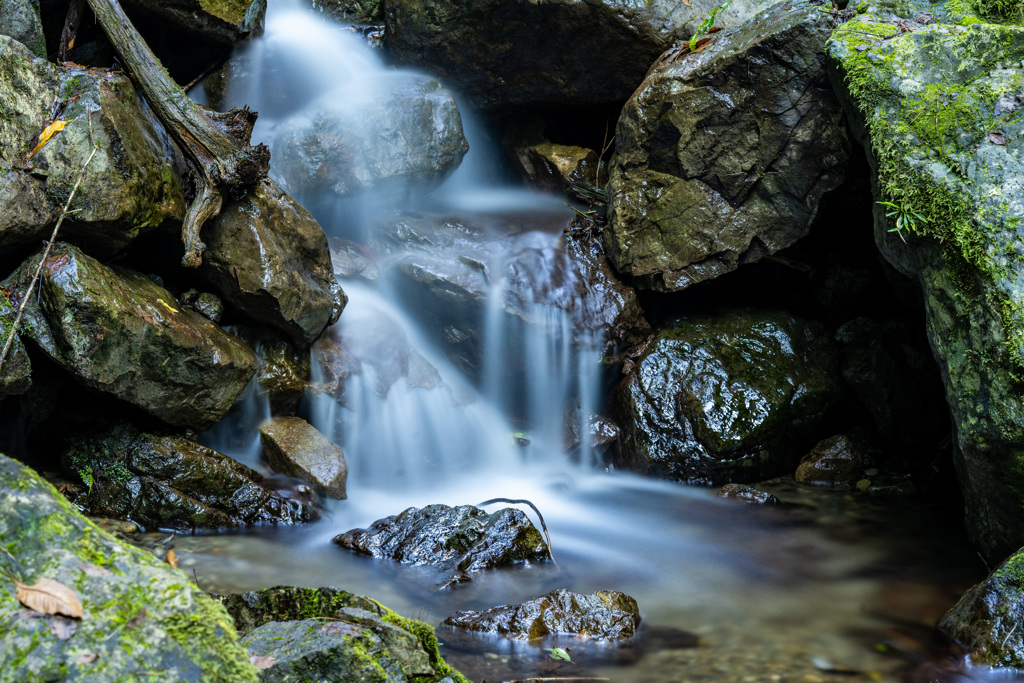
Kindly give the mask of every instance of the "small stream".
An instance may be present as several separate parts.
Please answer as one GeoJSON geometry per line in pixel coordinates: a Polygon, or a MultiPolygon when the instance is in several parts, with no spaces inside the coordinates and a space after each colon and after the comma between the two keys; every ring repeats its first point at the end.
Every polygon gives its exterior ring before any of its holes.
{"type": "MultiPolygon", "coordinates": [[[[333,586],[370,596],[406,615],[436,624],[454,611],[524,601],[560,587],[583,593],[614,588],[637,598],[644,628],[636,642],[615,649],[567,641],[574,663],[552,661],[539,645],[482,644],[473,650],[449,641],[444,656],[474,680],[586,676],[616,681],[961,681],[982,678],[982,672],[967,672],[931,627],[966,587],[984,577],[985,569],[967,542],[948,503],[887,503],[844,492],[804,489],[782,479],[763,486],[790,505],[765,509],[721,500],[712,492],[605,470],[586,440],[567,455],[564,439],[567,404],[585,432],[587,416],[598,412],[609,379],[601,364],[601,338],[579,330],[567,309],[526,301],[522,329],[508,329],[506,278],[491,276],[485,318],[482,372],[472,377],[441,351],[429,312],[406,302],[394,271],[397,254],[378,257],[379,279],[343,281],[350,303],[329,336],[355,350],[362,371],[346,380],[344,402],[324,394],[303,404],[302,415],[344,449],[350,470],[347,500],[325,502],[322,521],[306,526],[251,529],[242,533],[178,538],[176,547],[182,567],[192,569],[204,590],[234,592],[276,585],[333,586]],[[453,590],[437,592],[433,572],[360,557],[331,543],[332,536],[413,506],[475,504],[493,497],[529,499],[543,512],[557,563],[486,573],[453,590]]],[[[471,150],[456,173],[429,194],[406,187],[339,200],[330,193],[297,197],[318,219],[329,237],[366,245],[381,215],[440,215],[470,221],[503,249],[489,255],[488,273],[506,273],[509,260],[530,279],[541,281],[564,266],[563,227],[573,214],[558,200],[500,184],[497,161],[462,108],[471,150]]],[[[229,105],[247,104],[261,113],[253,139],[273,144],[279,128],[306,112],[342,107],[354,117],[384,86],[416,75],[386,67],[360,36],[282,0],[271,0],[265,35],[238,55],[229,105]]],[[[257,426],[270,415],[264,400],[253,390],[223,423],[203,436],[203,442],[263,472],[257,426]]]]}

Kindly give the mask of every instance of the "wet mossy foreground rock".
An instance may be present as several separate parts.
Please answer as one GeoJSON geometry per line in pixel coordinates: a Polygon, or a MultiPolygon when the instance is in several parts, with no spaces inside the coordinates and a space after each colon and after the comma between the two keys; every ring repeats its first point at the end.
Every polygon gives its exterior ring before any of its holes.
{"type": "Polygon", "coordinates": [[[152,679],[155,671],[161,680],[219,683],[254,683],[259,679],[245,649],[239,645],[231,620],[221,605],[194,587],[184,573],[156,560],[152,555],[118,542],[74,510],[54,488],[21,464],[0,454],[0,544],[9,551],[0,555],[4,575],[0,582],[0,675],[5,681],[75,681],[132,683],[152,679]],[[83,617],[77,620],[35,613],[18,602],[10,575],[19,575],[28,585],[45,576],[74,590],[83,606],[83,617]]]}
{"type": "Polygon", "coordinates": [[[387,558],[410,564],[435,566],[442,570],[439,586],[447,587],[459,582],[471,580],[470,574],[490,568],[544,561],[550,557],[548,548],[541,535],[524,513],[513,508],[505,508],[490,515],[482,509],[468,505],[453,507],[435,503],[422,508],[410,508],[397,515],[378,520],[367,529],[354,529],[334,537],[333,542],[347,548],[379,558],[387,558]]]}

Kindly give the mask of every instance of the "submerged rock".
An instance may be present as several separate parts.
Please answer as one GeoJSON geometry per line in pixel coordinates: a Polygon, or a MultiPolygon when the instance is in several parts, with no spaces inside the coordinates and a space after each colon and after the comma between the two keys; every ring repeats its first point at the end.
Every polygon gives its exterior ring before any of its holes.
{"type": "Polygon", "coordinates": [[[638,605],[632,597],[617,591],[601,591],[588,595],[576,594],[564,589],[560,589],[521,604],[496,606],[480,612],[462,611],[448,617],[442,622],[444,626],[500,636],[516,640],[532,640],[555,634],[567,634],[595,640],[612,641],[632,638],[641,621],[638,605]]]}
{"type": "Polygon", "coordinates": [[[962,25],[931,21],[925,26],[916,14],[904,18],[884,13],[858,15],[835,33],[827,48],[835,84],[875,173],[875,198],[892,206],[875,205],[874,238],[886,259],[903,273],[917,280],[925,299],[927,335],[942,376],[956,436],[956,463],[964,499],[966,527],[971,538],[992,564],[1024,545],[1024,407],[1019,384],[1024,366],[1024,286],[1019,267],[1024,235],[1024,136],[1019,69],[1006,67],[1024,60],[1024,31],[1018,26],[999,26],[967,17],[962,25]]]}
{"type": "Polygon", "coordinates": [[[336,322],[347,300],[334,277],[327,239],[321,227],[303,207],[289,197],[271,181],[265,180],[242,199],[227,205],[220,214],[205,225],[202,236],[207,245],[200,272],[214,285],[227,301],[256,320],[280,329],[301,343],[309,344],[316,340],[328,326],[336,322]]]}
{"type": "MultiPolygon", "coordinates": [[[[71,245],[57,243],[43,263],[38,294],[34,294],[26,310],[27,326],[23,329],[44,352],[90,388],[108,393],[135,405],[170,424],[202,431],[217,422],[226,414],[255,371],[255,358],[248,346],[192,310],[180,307],[171,293],[139,273],[118,267],[107,267],[71,245]]],[[[40,260],[40,254],[30,257],[3,285],[20,301],[40,260]]]]}
{"type": "Polygon", "coordinates": [[[409,508],[400,514],[375,521],[368,529],[354,529],[334,537],[333,543],[378,558],[388,558],[404,563],[433,566],[443,570],[439,586],[448,587],[456,583],[471,580],[471,574],[491,568],[543,561],[551,556],[541,535],[522,511],[506,508],[490,514],[479,508],[468,505],[453,507],[435,504],[420,508],[409,508]]]}
{"type": "Polygon", "coordinates": [[[120,429],[98,438],[86,439],[74,445],[63,457],[63,466],[68,475],[82,481],[86,490],[73,498],[75,504],[89,515],[131,520],[150,529],[170,529],[186,531],[235,527],[264,523],[295,523],[318,518],[317,510],[307,501],[284,497],[264,484],[262,475],[224,455],[182,437],[139,434],[131,430],[120,429]]]}
{"type": "Polygon", "coordinates": [[[278,417],[260,426],[260,437],[268,463],[277,472],[299,478],[329,496],[342,499],[346,498],[347,465],[343,450],[300,417],[278,417]]]}
{"type": "Polygon", "coordinates": [[[769,505],[774,506],[779,505],[780,501],[777,497],[769,493],[750,486],[733,483],[725,484],[716,494],[720,498],[739,501],[745,503],[761,505],[769,505]]]}
{"type": "Polygon", "coordinates": [[[731,481],[750,482],[792,471],[806,441],[814,439],[822,421],[843,395],[836,354],[823,327],[784,313],[757,313],[735,312],[715,317],[682,319],[660,333],[657,341],[615,391],[623,433],[620,461],[631,469],[681,481],[713,485],[731,481]]]}
{"type": "Polygon", "coordinates": [[[639,286],[664,291],[679,290],[716,277],[789,246],[808,233],[823,194],[841,184],[849,148],[840,107],[829,84],[825,68],[824,46],[834,23],[828,10],[805,2],[775,5],[739,27],[711,35],[711,42],[698,53],[686,54],[680,45],[664,54],[623,109],[616,132],[616,156],[610,172],[608,226],[602,234],[606,251],[615,267],[639,286]]]}
{"type": "Polygon", "coordinates": [[[995,569],[986,579],[969,589],[956,604],[939,622],[938,628],[968,649],[971,663],[980,666],[1024,668],[1024,635],[1019,628],[1024,618],[1024,550],[1016,552],[995,569]]]}
{"type": "Polygon", "coordinates": [[[859,447],[845,435],[837,435],[820,441],[801,461],[795,473],[795,480],[799,483],[820,486],[834,486],[849,487],[861,478],[864,467],[864,457],[859,447]]]}
{"type": "Polygon", "coordinates": [[[12,551],[4,560],[5,569],[29,584],[46,577],[73,589],[81,603],[85,617],[76,620],[36,613],[23,607],[16,598],[13,581],[0,580],[0,622],[4,623],[3,647],[0,651],[0,667],[7,680],[38,681],[86,680],[102,682],[147,679],[156,671],[167,680],[200,680],[254,683],[259,679],[245,649],[239,645],[230,619],[221,605],[193,586],[185,573],[155,559],[152,555],[118,542],[74,510],[61,495],[29,469],[0,454],[0,545],[12,551]]]}

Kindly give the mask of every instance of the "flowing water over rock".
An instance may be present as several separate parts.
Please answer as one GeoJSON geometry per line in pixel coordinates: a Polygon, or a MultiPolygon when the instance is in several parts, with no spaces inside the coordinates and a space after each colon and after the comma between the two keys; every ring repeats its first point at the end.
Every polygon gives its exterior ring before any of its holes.
{"type": "MultiPolygon", "coordinates": [[[[523,644],[493,639],[473,648],[454,642],[444,656],[473,679],[593,676],[619,681],[766,681],[897,680],[916,665],[934,667],[932,625],[970,582],[982,578],[952,520],[946,529],[932,512],[855,501],[848,491],[808,490],[780,480],[764,488],[790,505],[759,508],[716,498],[712,490],[689,488],[602,469],[590,438],[611,377],[603,361],[607,326],[587,323],[596,289],[581,285],[560,232],[573,214],[551,198],[485,182],[486,144],[475,136],[476,125],[464,109],[460,115],[472,148],[459,169],[428,195],[450,168],[353,194],[336,186],[304,184],[297,196],[324,227],[335,251],[361,263],[342,284],[350,300],[343,314],[313,349],[313,387],[299,406],[299,414],[343,449],[349,470],[346,500],[325,501],[322,521],[297,528],[259,528],[235,535],[181,537],[176,541],[182,567],[194,568],[203,589],[230,593],[276,585],[334,586],[375,598],[400,611],[435,624],[455,612],[528,601],[560,588],[583,594],[616,589],[636,598],[642,618],[639,636],[624,647],[595,646],[566,639],[523,644]],[[435,593],[436,570],[359,556],[330,542],[335,535],[413,507],[480,504],[491,498],[530,499],[544,514],[555,560],[487,572],[454,589],[435,593]],[[567,647],[574,661],[554,659],[542,647],[567,647]]],[[[422,76],[387,69],[357,37],[284,3],[272,2],[265,35],[237,61],[230,104],[247,103],[262,113],[255,134],[273,145],[293,122],[314,120],[326,103],[365,104],[379,117],[389,82],[423,82],[422,76]]],[[[266,396],[253,387],[248,398],[202,441],[264,473],[257,428],[270,417],[266,396]]],[[[288,153],[274,146],[274,164],[288,153]]],[[[943,680],[968,680],[942,671],[943,680]]]]}

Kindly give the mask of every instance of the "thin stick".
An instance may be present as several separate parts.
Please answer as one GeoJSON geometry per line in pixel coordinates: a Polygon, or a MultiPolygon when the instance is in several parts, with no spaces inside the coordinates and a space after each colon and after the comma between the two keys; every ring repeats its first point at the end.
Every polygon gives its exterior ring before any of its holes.
{"type": "Polygon", "coordinates": [[[64,220],[69,213],[70,205],[84,177],[85,170],[99,148],[94,146],[92,152],[83,166],[69,196],[37,267],[28,288],[24,293],[17,314],[3,348],[0,352],[0,369],[1,369],[11,346],[25,309],[31,297],[31,293],[39,278],[45,261],[56,239],[59,230],[64,220]]]}
{"type": "Polygon", "coordinates": [[[476,505],[480,507],[490,504],[495,503],[524,504],[529,505],[537,514],[543,530],[547,543],[549,553],[549,557],[554,565],[558,566],[553,556],[550,536],[543,517],[540,511],[531,501],[524,499],[492,498],[476,505]]]}

